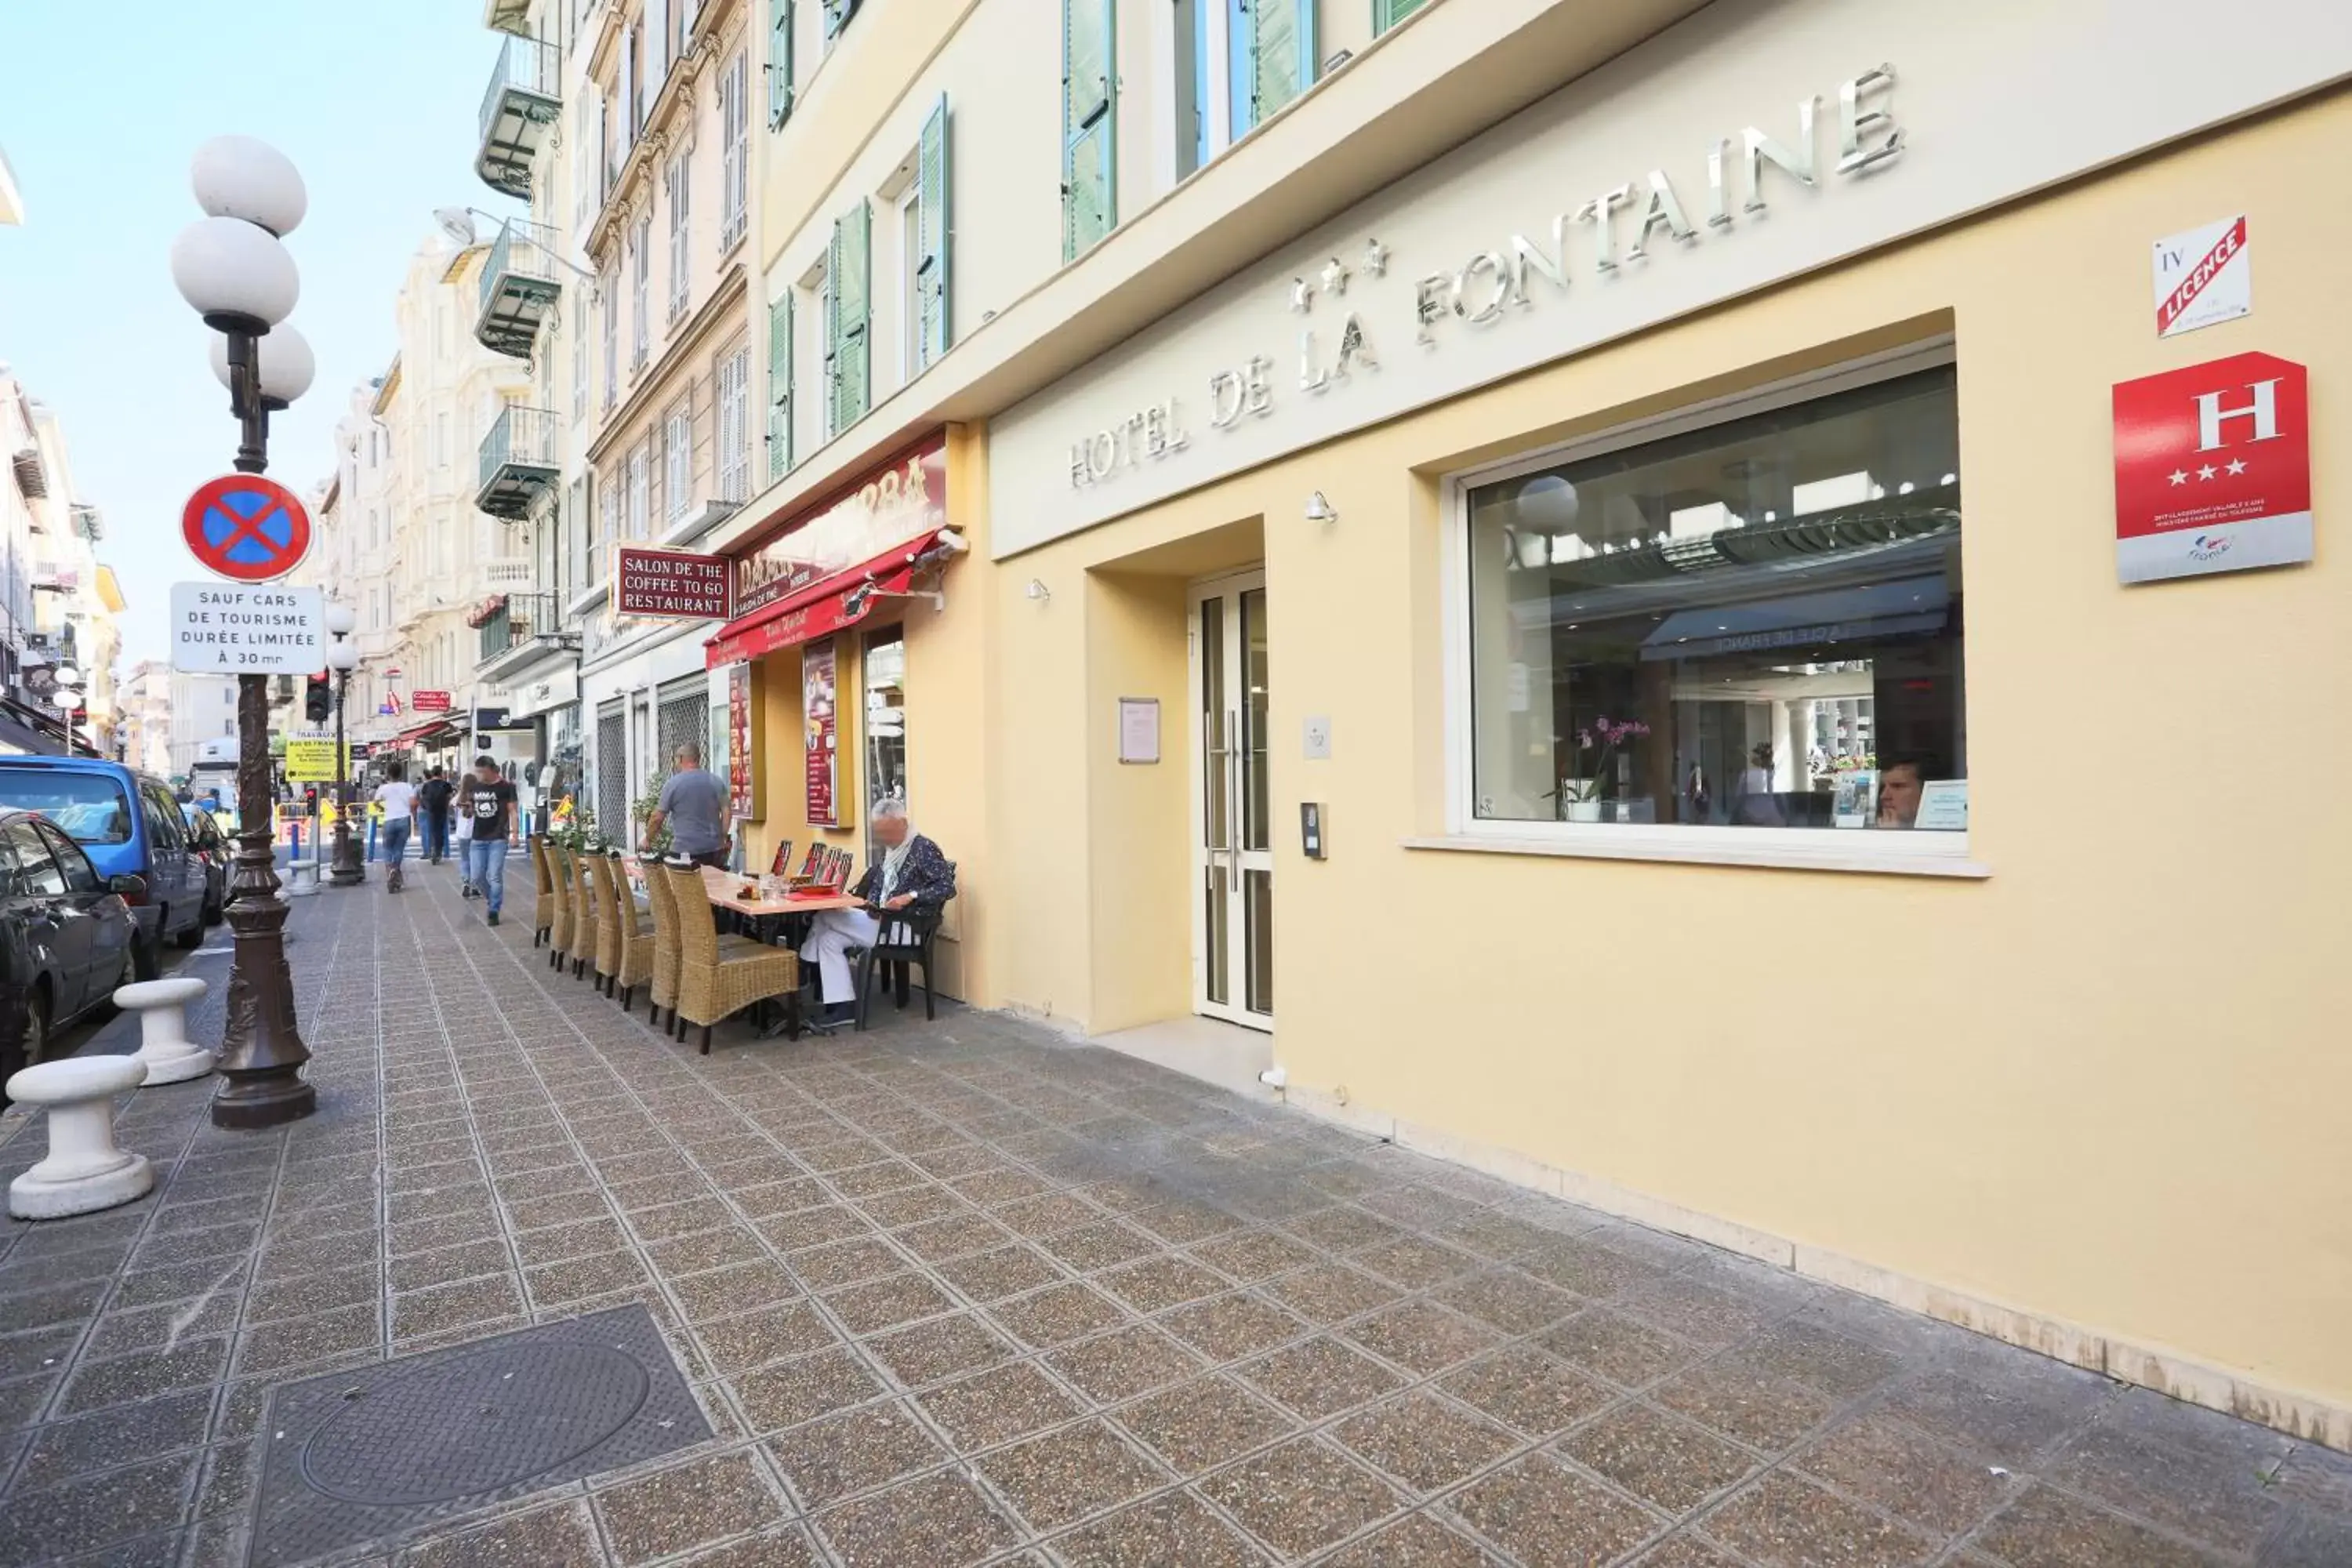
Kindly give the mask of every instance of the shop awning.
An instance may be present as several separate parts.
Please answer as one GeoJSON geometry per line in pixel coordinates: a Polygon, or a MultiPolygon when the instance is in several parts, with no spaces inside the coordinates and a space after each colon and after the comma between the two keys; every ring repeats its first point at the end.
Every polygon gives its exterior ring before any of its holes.
{"type": "Polygon", "coordinates": [[[427,722],[413,726],[397,733],[389,743],[394,748],[407,748],[436,742],[457,732],[459,727],[452,721],[437,718],[427,722]]]}
{"type": "Polygon", "coordinates": [[[820,638],[856,624],[871,613],[880,596],[907,592],[918,561],[939,539],[936,530],[913,538],[865,563],[833,574],[723,626],[706,644],[706,668],[716,668],[820,638]]]}

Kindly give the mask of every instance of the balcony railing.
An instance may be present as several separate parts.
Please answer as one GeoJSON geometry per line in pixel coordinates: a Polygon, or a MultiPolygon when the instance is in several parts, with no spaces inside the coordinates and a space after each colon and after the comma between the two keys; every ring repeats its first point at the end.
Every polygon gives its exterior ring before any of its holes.
{"type": "Polygon", "coordinates": [[[488,663],[538,639],[560,643],[565,609],[553,593],[510,593],[482,624],[482,655],[475,663],[488,663]]]}
{"type": "Polygon", "coordinates": [[[530,195],[533,161],[560,112],[560,53],[553,46],[529,37],[510,36],[503,40],[497,64],[481,102],[477,172],[487,184],[504,194],[527,198],[530,195]]]}
{"type": "Polygon", "coordinates": [[[494,421],[479,449],[478,485],[475,504],[485,512],[511,521],[526,516],[539,495],[555,486],[558,471],[558,422],[551,410],[510,405],[494,421]]]}
{"type": "Polygon", "coordinates": [[[502,225],[480,275],[478,312],[474,332],[478,342],[495,352],[522,359],[530,358],[541,326],[557,307],[562,283],[553,250],[558,239],[553,227],[511,218],[502,225]]]}

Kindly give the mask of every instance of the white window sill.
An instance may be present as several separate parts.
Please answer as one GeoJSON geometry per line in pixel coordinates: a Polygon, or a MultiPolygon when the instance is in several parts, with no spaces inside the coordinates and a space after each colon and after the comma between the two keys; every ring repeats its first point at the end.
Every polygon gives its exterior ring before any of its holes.
{"type": "MultiPolygon", "coordinates": [[[[1966,856],[1964,837],[1953,852],[1895,850],[1843,841],[1817,847],[1780,842],[1746,845],[1727,842],[1700,829],[1643,832],[1641,828],[1595,825],[1591,832],[1521,837],[1474,834],[1406,837],[1403,848],[1559,858],[1633,860],[1969,879],[1990,879],[1992,868],[1966,856]]],[[[1843,837],[1859,839],[1869,835],[1856,832],[1843,837]]]]}

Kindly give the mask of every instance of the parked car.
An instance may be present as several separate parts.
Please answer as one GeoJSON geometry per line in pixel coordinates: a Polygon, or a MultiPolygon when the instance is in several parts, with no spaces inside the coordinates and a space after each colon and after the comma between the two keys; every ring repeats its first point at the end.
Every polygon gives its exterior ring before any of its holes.
{"type": "Polygon", "coordinates": [[[31,811],[59,826],[86,853],[101,879],[127,876],[140,879],[144,890],[128,893],[148,956],[141,972],[152,973],[157,944],[167,939],[186,949],[202,942],[210,880],[205,865],[194,851],[179,805],[165,781],[115,763],[83,757],[23,755],[0,758],[0,810],[31,811]]]}
{"type": "Polygon", "coordinates": [[[110,1003],[113,991],[136,974],[137,926],[128,900],[146,894],[142,879],[133,874],[102,875],[73,838],[45,816],[23,810],[0,810],[0,1079],[42,1058],[55,1030],[110,1003]]]}
{"type": "Polygon", "coordinates": [[[189,830],[191,847],[206,865],[207,887],[203,910],[203,921],[207,926],[218,923],[224,917],[227,886],[236,846],[218,816],[196,805],[183,805],[181,810],[189,830]]]}

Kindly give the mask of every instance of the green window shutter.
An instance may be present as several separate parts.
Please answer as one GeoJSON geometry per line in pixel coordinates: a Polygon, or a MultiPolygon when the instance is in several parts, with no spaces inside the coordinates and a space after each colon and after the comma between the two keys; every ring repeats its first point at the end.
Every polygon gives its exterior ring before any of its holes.
{"type": "Polygon", "coordinates": [[[790,291],[769,306],[768,407],[768,479],[772,482],[782,477],[793,467],[793,299],[790,291]]]}
{"type": "Polygon", "coordinates": [[[1420,8],[1426,0],[1373,0],[1373,25],[1376,37],[1399,24],[1420,8]]]}
{"type": "Polygon", "coordinates": [[[1316,64],[1313,0],[1244,0],[1250,30],[1251,87],[1248,125],[1251,129],[1271,117],[1314,82],[1316,64]]]}
{"type": "Polygon", "coordinates": [[[1063,88],[1065,260],[1074,259],[1101,239],[1116,224],[1116,32],[1113,0],[1063,0],[1064,66],[1063,88]]]}
{"type": "Polygon", "coordinates": [[[862,200],[852,212],[835,222],[829,259],[828,330],[832,434],[846,430],[867,412],[870,206],[862,200]]]}
{"type": "Polygon", "coordinates": [[[790,116],[793,99],[793,55],[794,0],[769,0],[770,55],[768,65],[768,117],[771,129],[780,128],[790,116]]]}
{"type": "Polygon", "coordinates": [[[845,29],[858,7],[859,0],[824,0],[825,37],[829,40],[836,37],[845,29]]]}
{"type": "Polygon", "coordinates": [[[950,258],[952,236],[948,103],[943,94],[921,131],[918,161],[918,221],[920,251],[916,279],[919,315],[918,363],[926,367],[945,353],[951,340],[950,316],[950,258]]]}

